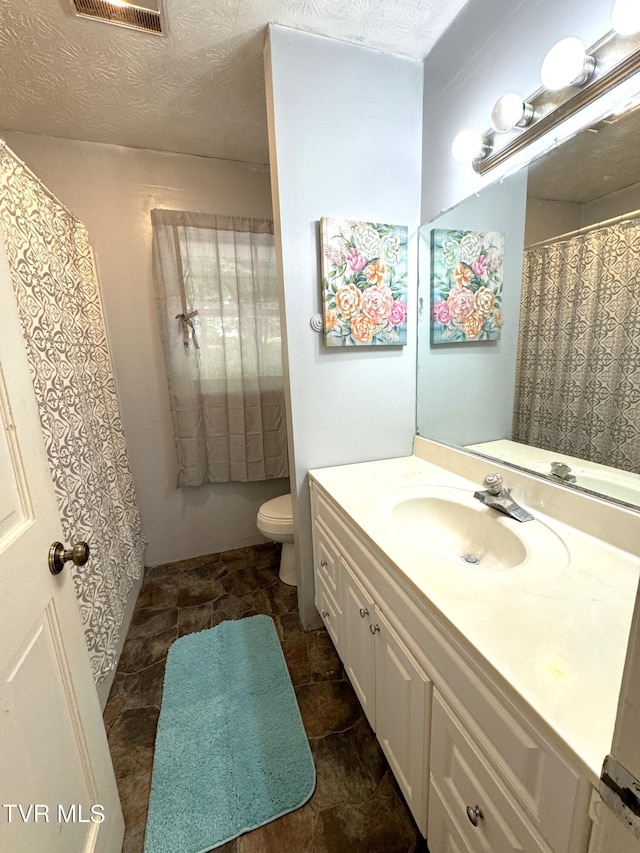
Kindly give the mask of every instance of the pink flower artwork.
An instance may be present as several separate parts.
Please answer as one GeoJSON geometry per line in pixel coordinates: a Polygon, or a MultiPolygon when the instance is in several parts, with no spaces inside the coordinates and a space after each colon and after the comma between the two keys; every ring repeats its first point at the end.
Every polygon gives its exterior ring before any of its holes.
{"type": "Polygon", "coordinates": [[[497,232],[482,232],[442,229],[433,229],[431,233],[431,344],[463,343],[498,340],[501,334],[502,322],[502,296],[504,261],[504,234],[497,232]]]}
{"type": "Polygon", "coordinates": [[[404,226],[328,218],[321,220],[323,314],[325,318],[324,337],[326,346],[405,345],[407,336],[407,253],[408,229],[404,226]]]}

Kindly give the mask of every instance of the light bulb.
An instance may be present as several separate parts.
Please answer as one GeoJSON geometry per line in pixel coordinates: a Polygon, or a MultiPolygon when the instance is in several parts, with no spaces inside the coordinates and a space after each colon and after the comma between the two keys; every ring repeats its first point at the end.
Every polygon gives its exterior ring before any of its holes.
{"type": "Polygon", "coordinates": [[[490,122],[492,128],[495,132],[503,133],[513,129],[515,127],[523,127],[529,124],[533,116],[534,111],[532,106],[524,102],[520,95],[513,93],[507,93],[500,98],[495,103],[491,113],[490,122]]]}
{"type": "Polygon", "coordinates": [[[457,134],[452,144],[452,155],[457,162],[464,163],[470,162],[484,155],[488,149],[485,141],[481,133],[474,129],[468,128],[457,134]]]}
{"type": "Polygon", "coordinates": [[[640,3],[636,0],[616,0],[612,12],[612,28],[621,35],[631,35],[640,32],[640,3]]]}
{"type": "Polygon", "coordinates": [[[595,62],[593,57],[587,55],[584,43],[577,37],[568,37],[560,41],[550,49],[542,63],[541,72],[541,80],[544,87],[550,91],[556,91],[572,85],[581,85],[587,82],[592,75],[595,68],[595,62]]]}

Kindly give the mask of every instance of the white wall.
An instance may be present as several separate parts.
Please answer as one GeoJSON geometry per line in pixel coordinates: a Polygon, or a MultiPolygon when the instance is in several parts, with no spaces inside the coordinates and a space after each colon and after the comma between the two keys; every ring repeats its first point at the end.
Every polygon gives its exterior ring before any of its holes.
{"type": "Polygon", "coordinates": [[[597,224],[640,209],[640,182],[624,189],[583,204],[533,198],[529,198],[527,204],[525,236],[525,246],[584,227],[597,224]]]}
{"type": "Polygon", "coordinates": [[[527,202],[525,234],[525,247],[530,245],[583,227],[584,205],[576,202],[564,202],[530,197],[527,202]]]}
{"type": "Polygon", "coordinates": [[[272,25],[265,50],[275,222],[280,241],[289,395],[290,451],[296,452],[292,483],[300,581],[299,599],[302,618],[307,626],[317,621],[313,598],[310,510],[306,474],[312,468],[409,454],[415,426],[416,231],[419,219],[421,155],[422,64],[343,42],[272,25]],[[321,310],[318,223],[323,215],[409,226],[410,237],[409,324],[407,347],[327,349],[320,336],[309,327],[310,316],[321,310]]]}
{"type": "Polygon", "coordinates": [[[146,556],[147,566],[263,541],[254,524],[258,507],[265,499],[288,491],[288,482],[281,480],[268,483],[207,485],[196,489],[176,490],[176,463],[166,380],[160,344],[151,274],[151,208],[160,207],[259,217],[272,216],[269,167],[9,132],[2,134],[11,147],[88,229],[95,255],[122,416],[145,534],[149,541],[146,556]]]}
{"type": "Polygon", "coordinates": [[[624,189],[588,203],[584,204],[583,219],[583,225],[588,225],[598,223],[620,215],[640,210],[640,183],[636,183],[624,189]]]}

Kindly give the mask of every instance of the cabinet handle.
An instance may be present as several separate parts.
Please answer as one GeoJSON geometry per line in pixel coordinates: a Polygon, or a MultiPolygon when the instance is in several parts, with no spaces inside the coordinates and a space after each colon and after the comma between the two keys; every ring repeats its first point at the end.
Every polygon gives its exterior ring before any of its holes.
{"type": "Polygon", "coordinates": [[[375,625],[371,624],[369,626],[370,632],[374,635],[376,634],[375,633],[380,631],[380,628],[378,624],[375,625]]]}
{"type": "Polygon", "coordinates": [[[473,808],[467,805],[466,810],[467,816],[469,820],[474,827],[478,827],[479,821],[483,819],[483,814],[479,806],[477,805],[473,808]]]}
{"type": "Polygon", "coordinates": [[[361,618],[365,618],[369,613],[368,609],[364,608],[360,608],[359,611],[361,618]]]}
{"type": "Polygon", "coordinates": [[[321,560],[320,562],[320,566],[323,568],[326,568],[328,564],[326,560],[321,560]]]}
{"type": "Polygon", "coordinates": [[[322,613],[323,618],[327,619],[330,615],[329,611],[323,610],[322,613]]]}

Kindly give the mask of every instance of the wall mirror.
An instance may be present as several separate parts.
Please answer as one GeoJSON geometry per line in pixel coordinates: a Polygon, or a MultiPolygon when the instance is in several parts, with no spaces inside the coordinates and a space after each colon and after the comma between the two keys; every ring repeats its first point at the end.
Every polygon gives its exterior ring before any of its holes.
{"type": "MultiPolygon", "coordinates": [[[[503,461],[564,484],[640,508],[640,145],[640,107],[623,103],[618,113],[611,113],[513,175],[493,184],[420,229],[417,431],[421,435],[503,461]],[[432,344],[431,277],[431,241],[433,228],[475,232],[500,231],[505,235],[501,336],[499,340],[475,339],[443,345],[432,344]]],[[[459,259],[472,264],[471,256],[459,259]]]]}

